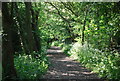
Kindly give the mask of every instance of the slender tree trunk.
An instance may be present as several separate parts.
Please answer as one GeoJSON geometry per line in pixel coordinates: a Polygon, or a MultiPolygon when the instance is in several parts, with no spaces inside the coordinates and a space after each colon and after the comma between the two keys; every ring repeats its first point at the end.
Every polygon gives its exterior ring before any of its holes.
{"type": "Polygon", "coordinates": [[[40,53],[41,47],[41,45],[40,40],[41,40],[39,36],[38,35],[38,29],[39,31],[38,26],[38,21],[39,11],[33,10],[31,6],[32,19],[32,30],[34,31],[33,34],[35,42],[37,48],[37,52],[38,50],[40,53]]]}
{"type": "Polygon", "coordinates": [[[25,53],[27,54],[31,53],[29,51],[28,45],[26,39],[27,39],[25,35],[25,31],[23,27],[23,23],[21,22],[22,20],[21,19],[21,15],[19,11],[17,3],[14,3],[16,8],[15,9],[15,13],[17,18],[18,24],[18,31],[20,32],[20,36],[24,50],[25,53]]]}
{"type": "Polygon", "coordinates": [[[9,79],[13,79],[17,77],[16,71],[14,67],[14,51],[12,45],[12,39],[11,35],[12,31],[11,29],[12,29],[11,25],[12,23],[10,17],[9,11],[8,8],[8,4],[6,3],[2,3],[2,7],[3,21],[3,35],[2,40],[3,38],[2,45],[2,50],[3,48],[2,52],[3,56],[2,54],[2,63],[3,71],[2,69],[3,75],[2,74],[3,80],[9,79]]]}
{"type": "Polygon", "coordinates": [[[84,45],[84,44],[85,38],[84,40],[85,34],[84,34],[86,23],[86,14],[85,17],[83,25],[82,34],[82,45],[84,45]]]}
{"type": "Polygon", "coordinates": [[[21,44],[20,35],[18,33],[18,28],[15,20],[13,19],[14,15],[14,10],[15,8],[14,3],[11,3],[11,15],[10,16],[13,23],[12,26],[12,45],[15,53],[16,52],[21,52],[22,50],[21,44]]]}
{"type": "Polygon", "coordinates": [[[85,37],[84,30],[85,32],[86,21],[88,12],[89,8],[88,10],[89,6],[87,6],[85,12],[84,13],[85,15],[83,24],[82,35],[82,45],[84,45],[85,37]]]}
{"type": "Polygon", "coordinates": [[[25,2],[25,6],[26,10],[25,11],[26,19],[25,23],[26,21],[25,25],[26,24],[24,28],[26,32],[27,41],[29,48],[31,54],[33,51],[37,51],[37,48],[36,47],[34,38],[33,33],[35,31],[32,30],[31,23],[31,11],[30,13],[31,6],[31,2],[25,2]]]}

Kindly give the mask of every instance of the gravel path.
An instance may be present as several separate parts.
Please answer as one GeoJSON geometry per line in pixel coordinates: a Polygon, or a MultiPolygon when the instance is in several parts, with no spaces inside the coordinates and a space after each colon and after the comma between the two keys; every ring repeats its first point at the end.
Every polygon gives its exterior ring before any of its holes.
{"type": "MultiPolygon", "coordinates": [[[[50,47],[52,48],[47,50],[48,54],[47,56],[49,57],[49,61],[51,64],[47,72],[43,77],[43,79],[79,79],[79,80],[82,79],[92,79],[92,80],[90,81],[93,81],[93,78],[94,79],[97,79],[95,80],[94,81],[95,81],[98,80],[96,81],[100,80],[98,81],[104,81],[99,79],[101,78],[98,78],[97,74],[93,73],[89,70],[82,66],[80,63],[69,57],[64,54],[59,47],[50,47]]],[[[86,80],[84,81],[89,81],[87,80],[86,80]]],[[[75,81],[77,80],[73,80],[75,81]]]]}

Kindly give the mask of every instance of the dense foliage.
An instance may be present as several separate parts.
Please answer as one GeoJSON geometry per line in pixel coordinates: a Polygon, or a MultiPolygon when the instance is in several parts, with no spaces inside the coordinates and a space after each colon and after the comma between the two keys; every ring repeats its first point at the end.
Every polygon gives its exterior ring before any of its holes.
{"type": "Polygon", "coordinates": [[[12,3],[2,3],[3,7],[2,6],[3,22],[3,30],[2,37],[3,41],[2,42],[3,54],[2,59],[3,57],[3,80],[11,78],[13,79],[18,77],[22,79],[26,78],[31,79],[38,79],[38,77],[40,77],[46,72],[48,65],[46,54],[46,50],[52,45],[53,46],[60,46],[66,54],[75,58],[79,61],[84,65],[100,75],[102,77],[110,79],[119,79],[120,77],[120,41],[120,23],[119,25],[120,17],[120,13],[119,15],[120,9],[120,2],[115,2],[117,3],[111,2],[105,2],[107,3],[101,2],[96,3],[94,2],[85,2],[87,3],[81,2],[41,2],[37,3],[27,2],[16,2],[12,3]]]}
{"type": "Polygon", "coordinates": [[[21,55],[23,56],[20,55],[16,57],[14,61],[15,61],[15,68],[16,66],[17,73],[19,77],[18,78],[22,80],[25,79],[29,79],[33,80],[36,79],[40,79],[43,74],[47,71],[48,65],[47,60],[44,55],[43,57],[42,55],[41,59],[35,59],[30,56],[32,55],[26,56],[28,55],[21,55]]]}
{"type": "Polygon", "coordinates": [[[109,52],[107,51],[103,52],[98,49],[94,49],[91,45],[89,48],[87,44],[84,44],[83,46],[79,43],[75,43],[71,49],[70,49],[69,53],[71,56],[72,57],[76,59],[84,65],[89,68],[93,70],[93,72],[95,72],[99,74],[101,78],[102,77],[110,79],[119,79],[120,77],[120,70],[119,72],[120,68],[120,62],[119,64],[120,60],[120,54],[117,52],[109,52]]]}
{"type": "Polygon", "coordinates": [[[56,28],[60,31],[55,30],[57,31],[53,34],[55,38],[59,39],[59,41],[56,41],[51,44],[53,45],[60,46],[66,54],[73,57],[85,65],[85,66],[96,72],[102,77],[110,79],[119,79],[120,77],[120,69],[119,65],[120,59],[120,46],[119,42],[120,26],[119,22],[120,20],[120,13],[119,15],[120,7],[117,6],[120,4],[120,3],[87,3],[69,2],[65,3],[62,2],[58,3],[48,3],[49,5],[47,10],[52,18],[56,17],[50,21],[54,21],[50,24],[52,30],[53,27],[55,29],[50,31],[54,31],[56,28]],[[53,13],[54,15],[54,16],[52,15],[53,13]],[[60,28],[58,27],[59,25],[60,27],[60,28]],[[54,27],[51,26],[53,25],[54,27]],[[57,20],[57,24],[56,22],[57,20]]]}
{"type": "Polygon", "coordinates": [[[27,79],[40,79],[43,74],[47,71],[48,65],[46,54],[47,54],[46,51],[49,46],[48,44],[47,46],[47,39],[46,41],[47,35],[42,30],[43,24],[44,26],[45,17],[46,16],[42,17],[44,14],[43,9],[44,11],[44,4],[40,3],[23,2],[17,3],[19,2],[12,3],[8,3],[6,2],[1,4],[4,6],[2,7],[3,21],[3,42],[2,48],[3,46],[3,57],[2,55],[3,61],[3,71],[2,80],[13,79],[22,79],[20,80],[27,79]]]}

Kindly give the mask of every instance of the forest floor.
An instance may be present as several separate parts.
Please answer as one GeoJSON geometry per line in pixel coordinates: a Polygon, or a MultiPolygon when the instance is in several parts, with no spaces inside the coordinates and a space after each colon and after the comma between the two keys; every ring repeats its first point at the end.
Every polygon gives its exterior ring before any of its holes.
{"type": "MultiPolygon", "coordinates": [[[[87,81],[87,79],[96,79],[95,81],[98,80],[102,81],[98,76],[98,75],[92,72],[86,68],[84,67],[78,62],[64,54],[60,48],[58,47],[54,47],[56,46],[52,47],[47,51],[48,53],[47,55],[49,59],[50,64],[51,63],[46,74],[42,76],[44,77],[41,78],[46,79],[86,79],[85,81],[87,81]]],[[[77,80],[73,80],[75,81],[77,80]]]]}

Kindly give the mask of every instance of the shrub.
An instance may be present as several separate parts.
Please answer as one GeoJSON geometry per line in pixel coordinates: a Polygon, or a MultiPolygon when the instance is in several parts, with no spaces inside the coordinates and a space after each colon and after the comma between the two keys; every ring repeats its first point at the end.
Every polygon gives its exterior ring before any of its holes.
{"type": "Polygon", "coordinates": [[[62,48],[62,50],[66,55],[70,56],[68,52],[71,48],[72,44],[63,44],[61,48],[62,48]]]}
{"type": "Polygon", "coordinates": [[[72,56],[70,57],[75,57],[77,59],[84,65],[89,68],[93,70],[93,72],[94,72],[98,73],[100,77],[104,77],[110,79],[119,79],[120,77],[120,54],[119,54],[116,52],[108,52],[110,51],[106,52],[108,51],[104,52],[106,51],[103,52],[97,49],[92,48],[92,46],[87,47],[89,46],[86,44],[83,45],[83,46],[79,43],[78,42],[74,44],[68,53],[72,56]]]}
{"type": "Polygon", "coordinates": [[[60,42],[59,41],[56,41],[52,42],[51,46],[59,46],[60,42]]]}
{"type": "Polygon", "coordinates": [[[21,79],[38,79],[46,72],[48,67],[47,60],[45,56],[43,56],[45,57],[41,56],[42,60],[40,59],[36,59],[31,57],[31,55],[18,55],[20,56],[16,56],[14,60],[16,70],[17,70],[18,77],[21,79]]]}

